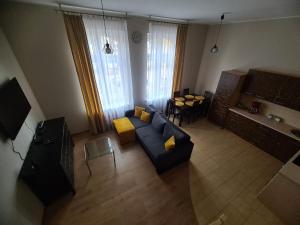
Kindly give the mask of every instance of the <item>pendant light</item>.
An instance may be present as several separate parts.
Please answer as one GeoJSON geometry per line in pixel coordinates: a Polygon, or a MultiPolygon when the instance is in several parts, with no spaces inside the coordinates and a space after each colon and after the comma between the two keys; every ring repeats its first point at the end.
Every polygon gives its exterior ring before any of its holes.
{"type": "Polygon", "coordinates": [[[224,14],[221,15],[221,20],[218,31],[215,44],[214,45],[211,49],[210,52],[214,54],[218,53],[219,51],[219,47],[218,49],[217,43],[221,29],[222,23],[224,19],[224,14]]]}
{"type": "Polygon", "coordinates": [[[105,32],[106,43],[103,48],[105,54],[112,54],[113,52],[113,50],[108,42],[108,37],[107,33],[106,24],[104,12],[103,1],[101,0],[102,15],[103,19],[104,26],[105,32]]]}

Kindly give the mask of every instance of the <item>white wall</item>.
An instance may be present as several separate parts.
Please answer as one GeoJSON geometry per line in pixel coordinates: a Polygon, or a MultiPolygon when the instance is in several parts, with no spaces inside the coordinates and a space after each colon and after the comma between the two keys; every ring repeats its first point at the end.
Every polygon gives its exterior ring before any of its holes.
{"type": "MultiPolygon", "coordinates": [[[[41,224],[43,212],[43,207],[39,200],[37,199],[25,184],[18,180],[18,174],[23,163],[20,159],[19,156],[13,153],[10,141],[6,140],[0,132],[0,215],[0,225],[36,225],[41,224]]],[[[26,120],[27,124],[34,130],[38,122],[44,119],[44,116],[22,71],[1,29],[0,30],[0,85],[7,81],[9,79],[16,77],[26,96],[32,108],[26,120]]],[[[14,142],[15,150],[18,151],[25,157],[27,153],[33,135],[29,129],[23,124],[23,125],[19,133],[14,142]]]]}
{"type": "Polygon", "coordinates": [[[57,13],[51,8],[36,6],[25,4],[12,3],[4,6],[0,12],[0,23],[23,70],[44,112],[47,119],[64,116],[72,133],[82,132],[88,129],[88,122],[86,114],[85,107],[72,55],[67,36],[62,15],[57,13]]]}
{"type": "Polygon", "coordinates": [[[222,70],[239,69],[246,72],[250,68],[258,68],[278,72],[289,73],[300,77],[300,18],[293,19],[286,19],[255,22],[232,24],[227,24],[222,27],[221,34],[219,38],[219,44],[220,52],[216,55],[210,54],[210,49],[214,44],[217,26],[210,26],[207,37],[200,67],[196,89],[198,91],[209,90],[214,92],[217,86],[220,76],[222,70]]]}
{"type": "MultiPolygon", "coordinates": [[[[69,44],[62,15],[57,13],[51,8],[35,5],[16,3],[8,3],[0,9],[0,23],[21,66],[44,112],[47,119],[63,116],[65,117],[72,133],[76,133],[88,130],[88,123],[84,103],[69,44]]],[[[134,100],[135,104],[144,104],[146,97],[147,39],[148,25],[144,18],[128,18],[128,32],[131,64],[134,100]],[[142,35],[142,42],[137,44],[132,42],[131,36],[133,31],[139,31],[142,35]]],[[[207,26],[201,25],[191,24],[188,30],[182,83],[182,88],[188,87],[193,90],[195,86],[207,29],[207,26]]]]}
{"type": "Polygon", "coordinates": [[[190,88],[190,92],[194,92],[198,75],[201,60],[207,33],[208,27],[207,25],[194,24],[190,24],[188,28],[185,50],[184,59],[183,71],[183,75],[181,83],[181,91],[185,88],[190,88]]]}
{"type": "Polygon", "coordinates": [[[144,19],[138,18],[128,18],[127,23],[128,34],[131,64],[132,77],[133,87],[133,92],[134,102],[136,105],[141,104],[145,104],[146,94],[147,60],[147,36],[149,25],[144,19]],[[132,40],[132,33],[137,30],[142,36],[142,41],[139,43],[134,43],[132,40]]]}

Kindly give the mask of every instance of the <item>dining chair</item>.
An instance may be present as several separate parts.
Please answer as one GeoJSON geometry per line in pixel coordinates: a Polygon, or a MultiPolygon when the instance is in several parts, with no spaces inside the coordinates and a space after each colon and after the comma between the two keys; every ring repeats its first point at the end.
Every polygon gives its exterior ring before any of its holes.
{"type": "Polygon", "coordinates": [[[176,101],[172,99],[170,99],[169,102],[169,107],[168,114],[167,116],[169,120],[170,118],[170,116],[173,115],[173,123],[175,123],[175,119],[178,118],[179,120],[179,126],[181,126],[183,118],[184,107],[184,103],[179,101],[176,101]],[[177,103],[179,104],[176,104],[177,103]]]}
{"type": "Polygon", "coordinates": [[[180,91],[174,91],[173,95],[174,99],[176,97],[180,97],[180,91]]]}
{"type": "Polygon", "coordinates": [[[189,95],[189,88],[185,88],[183,91],[183,95],[186,96],[184,95],[189,95]]]}
{"type": "Polygon", "coordinates": [[[200,105],[200,100],[195,100],[192,108],[191,109],[191,114],[190,118],[191,117],[190,119],[194,120],[198,117],[199,113],[200,105]]]}
{"type": "Polygon", "coordinates": [[[202,105],[202,110],[201,115],[203,116],[207,116],[210,105],[213,97],[213,93],[209,91],[205,91],[204,94],[205,99],[203,100],[202,105]]]}

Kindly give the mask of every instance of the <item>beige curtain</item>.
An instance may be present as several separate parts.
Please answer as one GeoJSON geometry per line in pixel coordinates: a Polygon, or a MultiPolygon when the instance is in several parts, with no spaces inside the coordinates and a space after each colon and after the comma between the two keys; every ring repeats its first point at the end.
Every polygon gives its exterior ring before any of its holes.
{"type": "Polygon", "coordinates": [[[188,26],[186,25],[179,25],[177,29],[176,48],[175,55],[174,72],[173,76],[172,95],[174,91],[179,91],[180,89],[182,77],[183,67],[184,59],[185,45],[187,33],[188,26]]]}
{"type": "Polygon", "coordinates": [[[81,16],[71,15],[64,15],[64,19],[68,37],[72,52],[81,88],[86,108],[88,118],[92,132],[96,134],[105,130],[104,114],[102,109],[101,104],[93,71],[89,49],[83,21],[81,16]]]}

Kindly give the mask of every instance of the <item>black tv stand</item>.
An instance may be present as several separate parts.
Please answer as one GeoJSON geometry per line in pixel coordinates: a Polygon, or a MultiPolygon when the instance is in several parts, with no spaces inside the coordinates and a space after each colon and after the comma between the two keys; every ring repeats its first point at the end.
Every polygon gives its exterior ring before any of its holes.
{"type": "Polygon", "coordinates": [[[35,137],[31,144],[20,173],[19,177],[24,180],[39,199],[46,205],[47,205],[66,193],[71,192],[75,193],[74,182],[73,149],[74,145],[64,118],[59,118],[55,119],[44,121],[44,122],[42,127],[37,126],[35,137]],[[39,129],[43,129],[43,132],[39,132],[39,129]]]}

